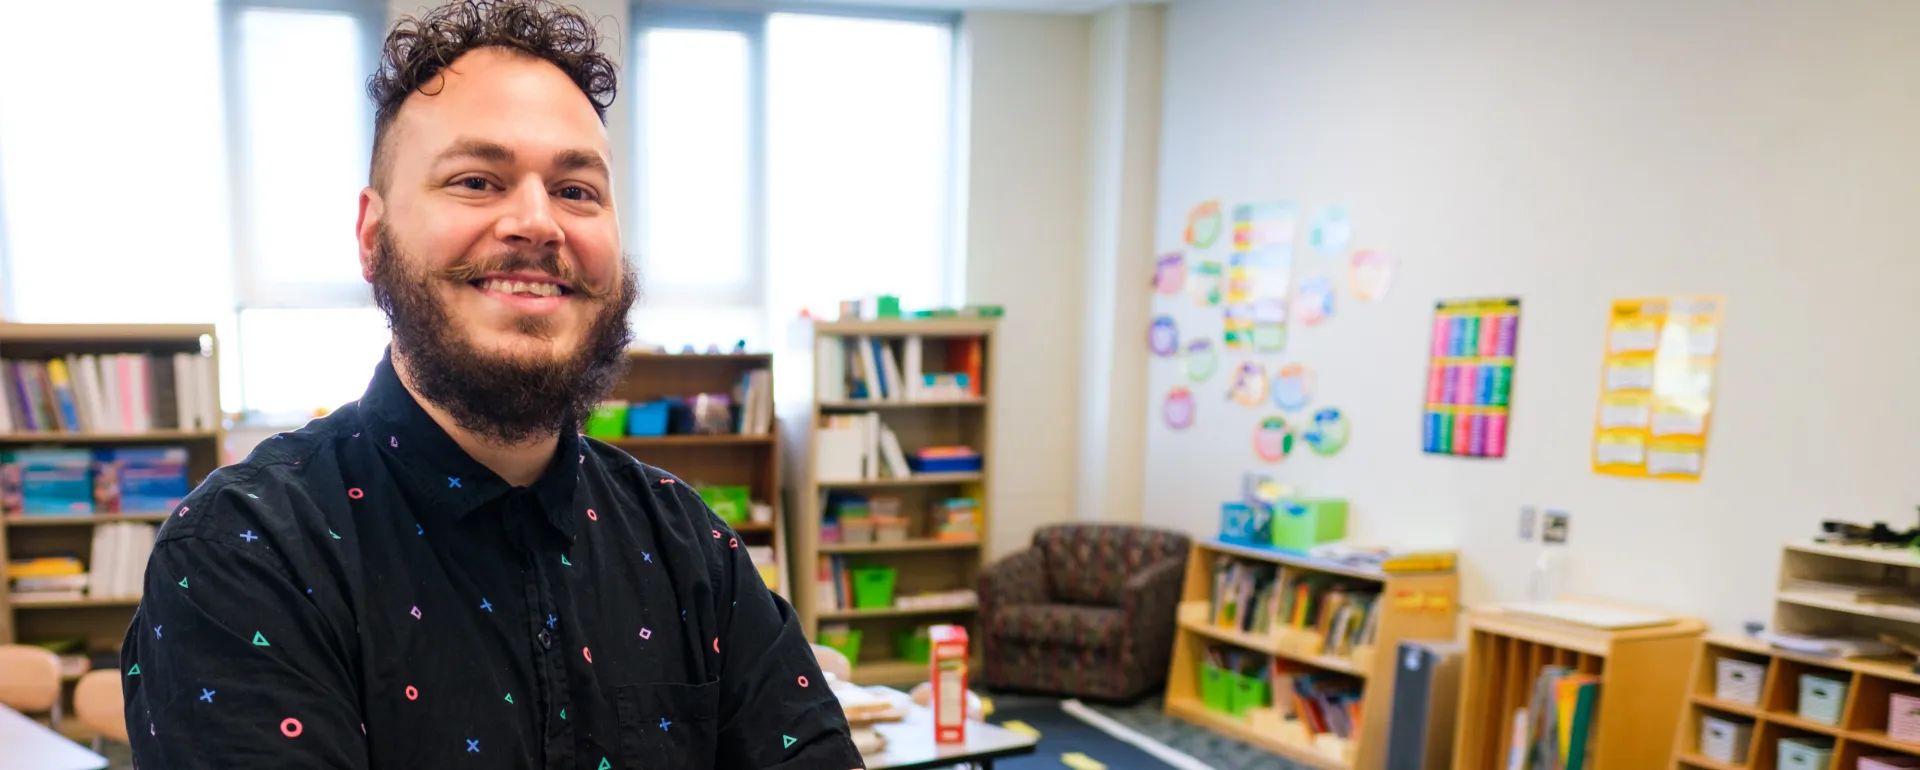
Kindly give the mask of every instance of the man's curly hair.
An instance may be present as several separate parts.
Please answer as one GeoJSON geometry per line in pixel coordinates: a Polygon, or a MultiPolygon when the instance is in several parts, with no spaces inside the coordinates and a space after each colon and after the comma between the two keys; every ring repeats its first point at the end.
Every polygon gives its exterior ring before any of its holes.
{"type": "Polygon", "coordinates": [[[461,56],[478,48],[496,47],[555,64],[588,97],[603,125],[617,88],[617,67],[611,59],[597,50],[600,37],[592,21],[581,10],[545,0],[455,0],[416,17],[402,17],[390,29],[384,41],[380,65],[368,82],[368,93],[376,108],[371,177],[375,188],[385,189],[385,138],[404,101],[415,92],[429,93],[441,71],[461,56]]]}

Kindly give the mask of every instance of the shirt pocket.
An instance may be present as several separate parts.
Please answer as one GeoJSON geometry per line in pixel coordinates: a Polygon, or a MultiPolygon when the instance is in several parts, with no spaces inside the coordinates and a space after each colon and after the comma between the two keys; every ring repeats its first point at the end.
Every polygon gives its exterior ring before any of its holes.
{"type": "Polygon", "coordinates": [[[716,755],[719,685],[716,681],[700,685],[670,684],[631,685],[617,688],[614,694],[620,734],[621,768],[654,768],[713,767],[716,755]]]}

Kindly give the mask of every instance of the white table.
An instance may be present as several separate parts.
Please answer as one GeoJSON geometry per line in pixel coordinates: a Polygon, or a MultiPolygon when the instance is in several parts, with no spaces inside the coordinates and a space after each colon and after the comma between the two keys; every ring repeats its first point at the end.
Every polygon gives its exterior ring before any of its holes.
{"type": "Polygon", "coordinates": [[[994,725],[973,721],[966,723],[964,743],[941,744],[934,741],[933,717],[930,709],[914,704],[908,694],[887,688],[871,687],[868,691],[883,692],[905,706],[908,715],[903,721],[873,724],[874,730],[886,739],[886,747],[880,752],[864,756],[868,770],[919,770],[925,768],[943,768],[965,763],[974,763],[991,770],[995,759],[1034,753],[1039,739],[994,725]]]}
{"type": "Polygon", "coordinates": [[[0,755],[0,770],[103,770],[108,767],[108,761],[103,757],[90,751],[64,736],[4,706],[0,706],[0,755]]]}

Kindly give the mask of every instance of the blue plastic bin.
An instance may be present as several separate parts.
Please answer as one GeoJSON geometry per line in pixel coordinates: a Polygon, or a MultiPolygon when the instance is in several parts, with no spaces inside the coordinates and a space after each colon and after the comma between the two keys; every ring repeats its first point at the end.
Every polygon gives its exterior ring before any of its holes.
{"type": "Polygon", "coordinates": [[[982,468],[982,460],[981,456],[967,457],[943,458],[924,460],[916,456],[907,457],[909,467],[912,471],[920,473],[952,473],[979,472],[982,468]]]}
{"type": "Polygon", "coordinates": [[[631,436],[661,436],[667,434],[669,411],[669,401],[653,401],[632,404],[627,413],[627,434],[631,436]]]}

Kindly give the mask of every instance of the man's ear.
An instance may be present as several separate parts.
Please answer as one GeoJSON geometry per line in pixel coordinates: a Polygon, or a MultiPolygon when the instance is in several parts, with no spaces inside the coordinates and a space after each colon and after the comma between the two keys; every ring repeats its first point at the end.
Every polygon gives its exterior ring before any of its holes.
{"type": "Polygon", "coordinates": [[[369,185],[361,191],[358,202],[359,208],[356,226],[356,238],[359,249],[359,259],[362,271],[363,280],[372,281],[374,273],[373,259],[380,246],[380,235],[384,212],[384,202],[379,192],[369,185]]]}

